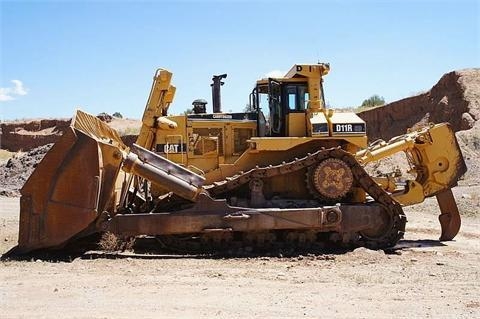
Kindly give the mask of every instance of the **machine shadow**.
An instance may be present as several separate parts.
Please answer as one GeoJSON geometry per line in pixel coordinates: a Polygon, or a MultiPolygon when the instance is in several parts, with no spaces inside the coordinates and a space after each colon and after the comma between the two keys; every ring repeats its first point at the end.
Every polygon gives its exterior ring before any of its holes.
{"type": "Polygon", "coordinates": [[[443,242],[439,240],[425,239],[419,239],[417,240],[401,240],[393,247],[385,250],[391,250],[395,251],[409,249],[414,248],[441,247],[448,246],[443,242]]]}
{"type": "MultiPolygon", "coordinates": [[[[131,249],[123,251],[106,251],[98,250],[98,245],[93,242],[85,246],[80,249],[75,247],[65,247],[61,250],[40,250],[25,254],[19,254],[16,247],[14,247],[0,257],[0,261],[27,261],[34,262],[38,261],[47,262],[71,262],[77,259],[87,260],[100,259],[124,259],[155,260],[182,259],[237,259],[260,258],[309,258],[323,260],[335,259],[335,255],[342,255],[354,251],[355,247],[348,248],[331,246],[314,247],[306,249],[282,248],[258,251],[240,250],[235,250],[215,252],[194,252],[174,250],[163,247],[151,239],[144,238],[136,241],[131,249]]],[[[420,239],[418,240],[400,240],[396,246],[384,249],[385,254],[392,255],[399,255],[402,251],[417,248],[440,247],[447,246],[442,241],[428,239],[424,240],[420,239]]]]}

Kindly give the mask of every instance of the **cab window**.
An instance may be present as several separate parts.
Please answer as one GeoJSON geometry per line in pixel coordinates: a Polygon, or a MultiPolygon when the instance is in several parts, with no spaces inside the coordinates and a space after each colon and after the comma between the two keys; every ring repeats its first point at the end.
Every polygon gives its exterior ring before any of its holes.
{"type": "Polygon", "coordinates": [[[306,85],[294,85],[288,84],[290,85],[285,85],[284,93],[286,104],[287,102],[287,107],[290,112],[301,112],[305,111],[308,102],[309,96],[306,85]]]}

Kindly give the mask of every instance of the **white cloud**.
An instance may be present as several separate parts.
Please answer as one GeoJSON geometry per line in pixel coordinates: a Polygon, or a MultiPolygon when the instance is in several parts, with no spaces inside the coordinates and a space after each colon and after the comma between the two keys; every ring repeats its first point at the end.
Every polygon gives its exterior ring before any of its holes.
{"type": "Polygon", "coordinates": [[[285,76],[286,72],[279,70],[273,70],[267,73],[266,73],[264,77],[267,78],[280,78],[285,76]]]}
{"type": "Polygon", "coordinates": [[[9,96],[9,91],[11,91],[7,88],[0,88],[0,102],[12,100],[14,99],[10,94],[9,96]]]}
{"type": "Polygon", "coordinates": [[[15,86],[14,89],[14,94],[21,95],[26,95],[27,93],[27,91],[23,85],[23,83],[19,80],[11,80],[12,84],[13,82],[15,86]]]}
{"type": "Polygon", "coordinates": [[[13,100],[18,96],[22,96],[27,95],[28,91],[20,80],[11,80],[12,84],[13,82],[13,87],[0,88],[0,102],[13,100]]]}

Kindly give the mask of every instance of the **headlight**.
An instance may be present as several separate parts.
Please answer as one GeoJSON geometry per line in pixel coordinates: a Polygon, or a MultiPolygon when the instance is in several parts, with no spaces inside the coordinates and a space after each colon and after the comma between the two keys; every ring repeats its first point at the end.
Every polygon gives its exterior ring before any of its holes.
{"type": "Polygon", "coordinates": [[[353,132],[357,133],[366,132],[366,125],[363,123],[359,123],[361,124],[353,124],[353,132]]]}

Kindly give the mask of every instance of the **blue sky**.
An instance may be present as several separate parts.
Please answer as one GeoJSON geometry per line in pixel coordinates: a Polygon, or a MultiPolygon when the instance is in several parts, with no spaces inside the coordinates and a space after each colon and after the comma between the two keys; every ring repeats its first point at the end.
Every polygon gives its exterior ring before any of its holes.
{"type": "Polygon", "coordinates": [[[170,113],[182,113],[197,98],[206,98],[211,109],[211,78],[213,74],[229,73],[222,92],[224,110],[241,111],[248,101],[248,96],[256,80],[273,71],[286,72],[295,63],[330,62],[332,71],[325,79],[326,99],[332,107],[356,106],[373,94],[384,96],[387,101],[393,101],[430,88],[444,73],[457,69],[480,66],[480,1],[243,1],[50,1],[0,1],[0,106],[0,119],[47,117],[71,117],[77,107],[95,114],[104,111],[109,113],[120,112],[127,117],[140,118],[149,92],[154,71],[160,66],[174,72],[173,82],[177,87],[177,94],[170,113]]]}

